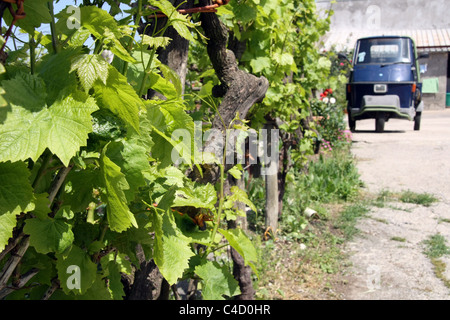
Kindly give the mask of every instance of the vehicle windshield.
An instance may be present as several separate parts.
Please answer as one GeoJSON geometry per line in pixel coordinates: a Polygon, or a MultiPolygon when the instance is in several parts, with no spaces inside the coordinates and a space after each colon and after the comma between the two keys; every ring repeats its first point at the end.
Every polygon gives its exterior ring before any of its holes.
{"type": "Polygon", "coordinates": [[[356,64],[383,64],[406,63],[411,63],[411,57],[409,39],[405,38],[381,38],[377,39],[362,39],[358,41],[357,51],[355,56],[356,64]]]}

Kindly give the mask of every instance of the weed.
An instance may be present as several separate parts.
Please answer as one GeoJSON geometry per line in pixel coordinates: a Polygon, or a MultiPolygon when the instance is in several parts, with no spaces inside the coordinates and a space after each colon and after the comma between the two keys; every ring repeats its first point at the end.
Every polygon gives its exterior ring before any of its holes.
{"type": "Polygon", "coordinates": [[[443,223],[442,222],[446,223],[450,223],[450,219],[444,218],[439,218],[439,223],[443,223]]]}
{"type": "Polygon", "coordinates": [[[450,280],[446,278],[445,274],[446,268],[446,264],[442,261],[438,259],[445,255],[450,254],[450,248],[446,244],[446,240],[443,236],[439,234],[435,234],[424,241],[426,248],[424,252],[430,259],[434,267],[434,272],[437,278],[441,279],[446,287],[450,288],[450,280]]]}
{"type": "Polygon", "coordinates": [[[438,258],[444,255],[449,254],[450,254],[450,249],[446,244],[446,240],[443,236],[439,234],[434,234],[436,235],[430,236],[426,241],[425,239],[423,243],[427,246],[424,252],[429,258],[438,258]]]}
{"type": "Polygon", "coordinates": [[[406,242],[406,239],[402,237],[395,236],[393,237],[389,240],[401,242],[406,242]]]}
{"type": "Polygon", "coordinates": [[[377,196],[377,197],[373,203],[373,205],[380,208],[384,208],[386,203],[387,202],[392,200],[393,195],[391,191],[384,189],[382,191],[381,190],[377,196]]]}
{"type": "Polygon", "coordinates": [[[399,198],[399,200],[406,203],[410,203],[422,205],[427,207],[431,205],[433,203],[438,201],[438,199],[432,195],[427,193],[416,193],[409,190],[402,192],[399,198]]]}
{"type": "Polygon", "coordinates": [[[371,217],[369,217],[375,221],[380,222],[378,223],[389,224],[389,220],[388,222],[387,220],[382,218],[371,217]]]}
{"type": "Polygon", "coordinates": [[[342,212],[337,222],[336,227],[340,229],[343,233],[346,239],[352,239],[354,235],[355,235],[360,231],[355,227],[358,219],[364,216],[368,213],[369,209],[365,203],[360,202],[358,203],[352,204],[346,207],[342,212]]]}
{"type": "Polygon", "coordinates": [[[446,264],[438,259],[434,258],[432,258],[431,261],[434,267],[434,271],[437,278],[441,279],[446,287],[450,289],[450,280],[446,278],[445,274],[446,270],[446,264]]]}

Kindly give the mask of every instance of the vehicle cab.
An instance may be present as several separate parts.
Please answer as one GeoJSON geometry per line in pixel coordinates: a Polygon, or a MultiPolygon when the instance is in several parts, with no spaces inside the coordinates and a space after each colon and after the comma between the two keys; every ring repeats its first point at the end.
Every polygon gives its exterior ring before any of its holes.
{"type": "Polygon", "coordinates": [[[350,130],[355,130],[357,120],[375,118],[375,128],[377,132],[383,132],[385,123],[391,118],[396,118],[414,121],[414,130],[420,130],[421,113],[423,109],[423,103],[421,99],[421,91],[420,72],[416,48],[413,40],[409,37],[397,36],[378,36],[358,39],[356,44],[352,64],[353,68],[347,85],[348,117],[350,130]]]}

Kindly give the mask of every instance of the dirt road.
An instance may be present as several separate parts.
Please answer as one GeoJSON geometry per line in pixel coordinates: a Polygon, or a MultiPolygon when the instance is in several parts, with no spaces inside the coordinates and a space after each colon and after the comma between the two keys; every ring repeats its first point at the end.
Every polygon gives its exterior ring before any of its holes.
{"type": "MultiPolygon", "coordinates": [[[[398,202],[386,204],[383,208],[372,207],[368,217],[359,220],[357,227],[361,232],[346,248],[351,258],[352,266],[348,275],[349,279],[343,294],[344,299],[403,300],[450,299],[450,288],[445,286],[443,280],[437,277],[430,259],[423,253],[425,246],[423,241],[436,234],[444,235],[450,247],[450,110],[442,111],[425,111],[422,116],[421,131],[413,131],[413,122],[401,120],[391,120],[385,124],[385,133],[375,133],[375,120],[358,121],[353,136],[354,143],[352,148],[366,191],[376,195],[382,190],[397,192],[409,190],[419,193],[431,193],[440,200],[428,207],[398,202]]],[[[450,254],[439,259],[446,264],[445,278],[450,279],[450,254]]]]}

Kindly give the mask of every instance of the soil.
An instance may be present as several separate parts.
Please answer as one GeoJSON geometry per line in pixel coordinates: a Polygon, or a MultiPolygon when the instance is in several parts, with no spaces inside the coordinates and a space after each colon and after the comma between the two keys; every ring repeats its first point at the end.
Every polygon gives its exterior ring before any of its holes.
{"type": "MultiPolygon", "coordinates": [[[[357,225],[360,232],[351,242],[347,243],[344,250],[349,256],[351,266],[345,276],[345,284],[338,289],[344,300],[450,300],[450,290],[441,278],[437,277],[430,259],[424,253],[425,246],[423,241],[436,234],[444,235],[450,247],[450,109],[438,111],[423,111],[420,131],[413,131],[413,121],[392,119],[386,122],[384,133],[375,133],[375,120],[356,121],[356,131],[353,135],[353,143],[352,150],[367,193],[377,195],[383,190],[398,192],[409,190],[418,193],[430,193],[440,200],[428,206],[397,202],[386,203],[383,208],[373,207],[367,217],[360,219],[357,225]]],[[[439,259],[447,266],[442,276],[450,280],[450,255],[446,255],[439,259]]]]}

